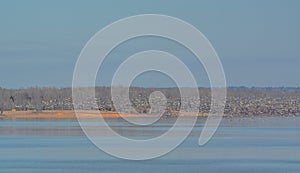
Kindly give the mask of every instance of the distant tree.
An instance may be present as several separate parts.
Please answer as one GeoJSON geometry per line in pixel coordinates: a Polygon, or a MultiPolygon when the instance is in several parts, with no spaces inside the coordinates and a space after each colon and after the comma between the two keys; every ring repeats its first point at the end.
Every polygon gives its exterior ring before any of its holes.
{"type": "Polygon", "coordinates": [[[12,109],[15,109],[15,98],[12,96],[10,96],[11,103],[12,107],[12,109]]]}
{"type": "Polygon", "coordinates": [[[15,100],[13,96],[10,96],[10,99],[14,104],[15,100]]]}

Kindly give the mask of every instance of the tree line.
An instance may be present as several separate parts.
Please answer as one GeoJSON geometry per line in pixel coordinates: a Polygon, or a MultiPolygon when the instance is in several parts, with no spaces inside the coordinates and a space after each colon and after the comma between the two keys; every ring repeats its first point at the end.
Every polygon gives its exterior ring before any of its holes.
{"type": "MultiPolygon", "coordinates": [[[[300,115],[300,88],[258,88],[232,87],[227,89],[227,100],[225,110],[225,114],[232,115],[285,115],[300,115]]],[[[72,97],[72,88],[62,88],[46,87],[42,88],[34,87],[19,89],[8,89],[0,87],[0,116],[5,111],[11,110],[20,111],[33,110],[37,111],[50,110],[73,110],[72,97]]],[[[153,91],[161,91],[167,99],[167,109],[170,112],[178,111],[180,107],[182,100],[180,100],[180,92],[178,88],[147,88],[131,87],[129,90],[129,95],[132,106],[139,112],[142,113],[148,112],[150,108],[149,101],[149,97],[153,91]]],[[[96,96],[95,100],[82,100],[87,101],[81,105],[80,109],[97,109],[103,111],[115,111],[115,108],[111,98],[111,87],[96,87],[95,90],[96,96]],[[96,100],[98,107],[90,107],[90,103],[96,100]]],[[[210,109],[210,88],[199,88],[200,100],[200,112],[208,113],[210,109]]],[[[187,101],[192,105],[197,103],[196,100],[191,99],[187,101]]],[[[189,89],[187,87],[184,92],[188,93],[189,89]]],[[[120,93],[120,98],[121,100],[124,93],[120,93]]]]}

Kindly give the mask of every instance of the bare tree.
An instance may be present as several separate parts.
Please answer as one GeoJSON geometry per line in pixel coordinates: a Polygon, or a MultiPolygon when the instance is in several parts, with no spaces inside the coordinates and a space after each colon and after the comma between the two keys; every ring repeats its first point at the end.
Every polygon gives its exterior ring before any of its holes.
{"type": "Polygon", "coordinates": [[[14,96],[10,96],[11,103],[12,107],[12,109],[15,109],[15,100],[14,96]]]}

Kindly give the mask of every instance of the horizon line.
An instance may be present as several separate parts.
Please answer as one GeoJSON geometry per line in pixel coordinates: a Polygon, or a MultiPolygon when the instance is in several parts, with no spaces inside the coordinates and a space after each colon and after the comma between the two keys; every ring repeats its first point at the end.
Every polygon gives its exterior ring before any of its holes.
{"type": "MultiPolygon", "coordinates": [[[[231,86],[225,87],[228,89],[300,89],[300,86],[247,86],[241,85],[239,86],[231,86]]],[[[30,86],[14,88],[15,87],[8,88],[10,87],[1,87],[0,85],[0,89],[18,90],[25,89],[37,88],[39,89],[48,88],[63,89],[74,88],[71,86],[66,87],[52,86],[30,86]]],[[[130,86],[130,88],[134,88],[153,89],[166,89],[183,88],[193,88],[191,87],[169,87],[165,87],[143,86],[130,86]]],[[[76,88],[90,88],[88,87],[102,88],[121,87],[127,87],[125,86],[120,85],[118,86],[109,86],[101,85],[103,86],[98,85],[100,86],[81,86],[76,88]]],[[[200,86],[199,85],[198,89],[211,89],[212,87],[200,86]]],[[[222,87],[214,87],[217,89],[222,87]]]]}

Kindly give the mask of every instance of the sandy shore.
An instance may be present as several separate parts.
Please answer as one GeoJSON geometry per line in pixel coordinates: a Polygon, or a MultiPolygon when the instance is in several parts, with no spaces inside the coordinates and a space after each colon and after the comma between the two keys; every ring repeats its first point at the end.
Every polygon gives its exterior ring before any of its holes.
{"type": "MultiPolygon", "coordinates": [[[[0,119],[75,119],[76,117],[75,112],[71,110],[60,110],[50,111],[49,110],[40,112],[34,111],[18,111],[14,112],[10,111],[5,111],[1,117],[0,115],[0,119]]],[[[133,118],[141,117],[141,115],[133,114],[120,114],[116,112],[101,112],[101,115],[96,111],[83,111],[78,114],[79,119],[80,118],[96,118],[102,116],[102,117],[107,118],[120,118],[124,117],[133,118]]],[[[189,113],[185,113],[184,116],[195,116],[195,114],[189,113]]],[[[198,116],[207,116],[207,114],[203,113],[199,113],[198,116]]]]}
{"type": "MultiPolygon", "coordinates": [[[[75,112],[70,110],[65,110],[63,111],[44,111],[40,112],[32,111],[20,111],[14,112],[8,111],[4,112],[2,116],[0,116],[0,119],[75,119],[76,117],[75,112]]],[[[79,113],[79,118],[96,118],[101,116],[105,118],[121,118],[121,115],[115,112],[101,112],[101,115],[99,114],[95,111],[83,111],[79,113]]],[[[138,115],[130,114],[122,114],[122,117],[138,117],[138,115]]]]}

